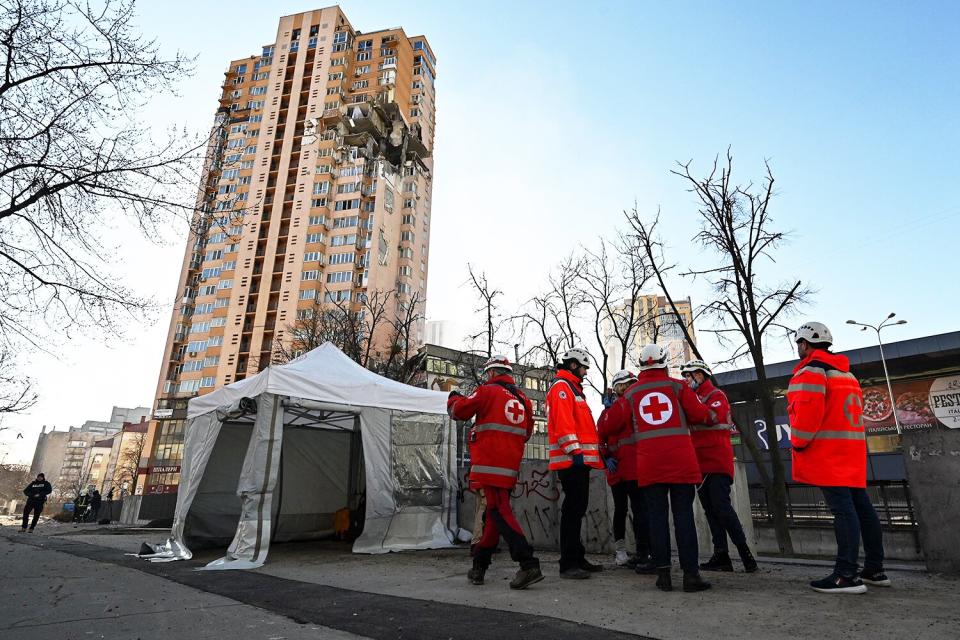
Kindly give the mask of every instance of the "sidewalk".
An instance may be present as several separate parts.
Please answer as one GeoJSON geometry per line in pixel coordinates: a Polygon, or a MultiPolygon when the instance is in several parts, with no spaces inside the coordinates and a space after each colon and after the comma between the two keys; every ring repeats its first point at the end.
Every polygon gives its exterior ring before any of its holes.
{"type": "MultiPolygon", "coordinates": [[[[555,554],[542,554],[547,579],[524,593],[511,591],[506,585],[515,570],[505,552],[496,556],[484,587],[471,587],[464,577],[469,564],[466,550],[435,551],[371,556],[352,555],[347,545],[328,543],[274,545],[266,567],[252,572],[193,572],[188,563],[156,565],[133,559],[133,566],[215,593],[291,616],[374,638],[561,638],[568,637],[615,638],[631,634],[660,639],[684,638],[735,639],[869,637],[873,639],[954,638],[960,625],[960,582],[915,571],[889,571],[896,587],[889,589],[873,588],[864,596],[827,596],[810,591],[806,582],[827,572],[820,566],[763,563],[759,574],[710,574],[715,588],[702,594],[662,593],[653,588],[653,578],[614,568],[583,582],[558,579],[555,554]],[[355,616],[381,616],[376,625],[355,616]]],[[[120,535],[74,532],[47,537],[48,545],[99,558],[108,563],[125,562],[122,551],[136,552],[141,541],[160,542],[163,535],[120,535]]],[[[221,555],[222,551],[198,553],[197,560],[204,563],[221,555]]]]}
{"type": "Polygon", "coordinates": [[[12,534],[12,527],[4,527],[0,538],[3,578],[0,582],[0,600],[3,604],[0,620],[0,636],[5,640],[69,640],[95,638],[126,640],[221,639],[227,637],[245,640],[301,640],[321,638],[335,640],[364,640],[359,636],[318,626],[300,624],[286,617],[131,569],[111,565],[44,548],[38,534],[12,534]],[[26,538],[21,545],[15,536],[26,538]]]}

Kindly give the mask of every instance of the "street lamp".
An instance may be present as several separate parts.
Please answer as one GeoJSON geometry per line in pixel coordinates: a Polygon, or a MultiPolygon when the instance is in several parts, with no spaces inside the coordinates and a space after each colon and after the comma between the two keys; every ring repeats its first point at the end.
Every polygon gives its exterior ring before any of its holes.
{"type": "Polygon", "coordinates": [[[853,320],[846,320],[847,324],[862,326],[861,332],[872,328],[877,334],[878,342],[883,369],[893,412],[897,434],[902,436],[902,431],[895,404],[895,400],[890,379],[885,360],[880,332],[884,328],[892,326],[905,324],[908,322],[902,319],[895,322],[890,321],[897,315],[893,311],[877,326],[858,322],[853,320]]]}

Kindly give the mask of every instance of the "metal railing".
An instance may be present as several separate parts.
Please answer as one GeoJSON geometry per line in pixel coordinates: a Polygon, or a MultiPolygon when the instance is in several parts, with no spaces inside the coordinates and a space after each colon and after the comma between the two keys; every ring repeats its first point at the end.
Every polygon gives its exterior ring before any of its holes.
{"type": "MultiPolygon", "coordinates": [[[[911,532],[919,549],[919,527],[910,491],[909,483],[905,480],[896,481],[868,481],[867,492],[880,520],[883,529],[889,531],[911,532]]],[[[791,528],[824,528],[833,526],[833,516],[819,488],[807,485],[787,483],[787,516],[791,528]]],[[[755,523],[772,525],[773,519],[766,490],[762,484],[750,484],[749,489],[752,517],[755,523]]]]}

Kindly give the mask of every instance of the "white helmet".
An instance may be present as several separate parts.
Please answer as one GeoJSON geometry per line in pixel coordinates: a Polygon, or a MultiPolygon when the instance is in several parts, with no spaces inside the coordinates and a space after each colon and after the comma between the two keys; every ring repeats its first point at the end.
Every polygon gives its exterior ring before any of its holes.
{"type": "Polygon", "coordinates": [[[561,363],[571,360],[576,361],[579,365],[590,367],[590,357],[587,351],[578,347],[574,347],[561,354],[559,359],[561,363]]]}
{"type": "Polygon", "coordinates": [[[668,366],[666,361],[668,356],[666,349],[659,345],[651,343],[643,346],[641,350],[638,364],[640,371],[657,368],[665,368],[668,366]]]}
{"type": "Polygon", "coordinates": [[[486,361],[483,371],[485,373],[492,369],[501,369],[509,372],[513,372],[512,366],[508,358],[502,355],[495,355],[486,361]]]}
{"type": "Polygon", "coordinates": [[[636,377],[633,373],[628,370],[620,370],[614,374],[611,380],[611,386],[615,387],[617,385],[636,381],[636,377]]]}
{"type": "Polygon", "coordinates": [[[691,373],[695,371],[700,371],[704,373],[708,376],[712,376],[712,372],[709,366],[703,361],[698,359],[694,359],[681,366],[681,374],[691,373]]]}
{"type": "Polygon", "coordinates": [[[831,346],[833,342],[832,334],[827,326],[819,322],[806,322],[797,329],[795,341],[798,341],[802,339],[812,344],[824,343],[831,346]]]}

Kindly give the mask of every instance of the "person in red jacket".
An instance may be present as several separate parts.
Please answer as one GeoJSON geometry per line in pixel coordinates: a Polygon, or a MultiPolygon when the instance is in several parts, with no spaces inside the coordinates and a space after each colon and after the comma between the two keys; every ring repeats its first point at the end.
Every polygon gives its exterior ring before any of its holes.
{"type": "Polygon", "coordinates": [[[574,579],[588,578],[590,573],[602,570],[602,566],[587,561],[581,538],[582,521],[588,509],[590,468],[604,468],[599,454],[597,429],[583,392],[582,382],[589,368],[589,354],[581,348],[572,348],[561,355],[556,377],[546,396],[548,437],[549,469],[557,473],[564,495],[561,507],[559,568],[561,578],[574,579]]]}
{"type": "Polygon", "coordinates": [[[657,344],[647,344],[641,350],[637,380],[625,393],[625,405],[615,404],[610,411],[611,428],[618,430],[632,429],[631,435],[619,442],[636,442],[636,464],[638,485],[643,488],[647,500],[651,550],[653,561],[649,570],[640,572],[657,572],[656,586],[665,591],[672,591],[669,514],[672,510],[680,564],[683,570],[683,589],[688,592],[701,591],[711,587],[699,575],[697,534],[693,514],[693,504],[696,488],[702,478],[689,428],[691,424],[715,425],[716,416],[683,381],[668,377],[667,350],[657,344]]]}
{"type": "Polygon", "coordinates": [[[733,571],[727,541],[728,534],[738,551],[746,573],[757,572],[758,565],[749,547],[741,522],[731,503],[730,493],[734,478],[734,456],[731,439],[733,424],[731,409],[726,394],[716,387],[709,366],[701,360],[693,360],[681,366],[681,372],[688,385],[695,390],[702,402],[713,410],[717,416],[718,423],[712,426],[691,425],[691,435],[703,479],[698,489],[698,496],[709,526],[714,549],[712,557],[705,563],[700,564],[700,569],[718,571],[733,571]]]}
{"type": "Polygon", "coordinates": [[[814,590],[825,593],[863,593],[867,589],[864,583],[876,586],[890,586],[890,581],[883,573],[884,554],[880,522],[866,492],[866,463],[867,453],[863,417],[863,398],[859,383],[850,371],[848,358],[829,351],[833,341],[831,331],[820,322],[807,322],[797,330],[796,339],[801,360],[794,370],[787,392],[788,409],[791,434],[793,477],[795,481],[820,487],[835,519],[834,525],[838,548],[834,571],[830,576],[809,583],[814,590]],[[865,557],[863,571],[858,574],[859,544],[862,535],[865,557]]]}
{"type": "Polygon", "coordinates": [[[525,445],[533,431],[533,412],[531,403],[515,384],[509,360],[503,356],[495,356],[486,362],[484,370],[486,382],[467,398],[453,390],[448,398],[448,413],[456,420],[465,421],[476,418],[470,433],[469,446],[471,463],[469,478],[471,488],[480,491],[486,500],[486,508],[483,519],[483,533],[474,548],[473,565],[467,576],[472,584],[481,585],[500,536],[507,541],[511,557],[520,567],[509,587],[522,590],[543,579],[538,560],[511,508],[510,494],[517,480],[525,445]]]}
{"type": "Polygon", "coordinates": [[[622,566],[632,563],[627,553],[625,540],[627,507],[629,501],[633,518],[633,530],[636,552],[635,563],[643,565],[649,563],[649,537],[645,497],[636,482],[635,442],[620,443],[620,437],[631,435],[612,431],[607,420],[612,405],[616,403],[626,404],[623,395],[627,388],[636,380],[636,376],[628,370],[620,370],[611,378],[611,392],[604,400],[605,407],[597,423],[601,453],[607,469],[607,481],[611,488],[614,503],[613,528],[615,547],[615,565],[622,566]]]}

